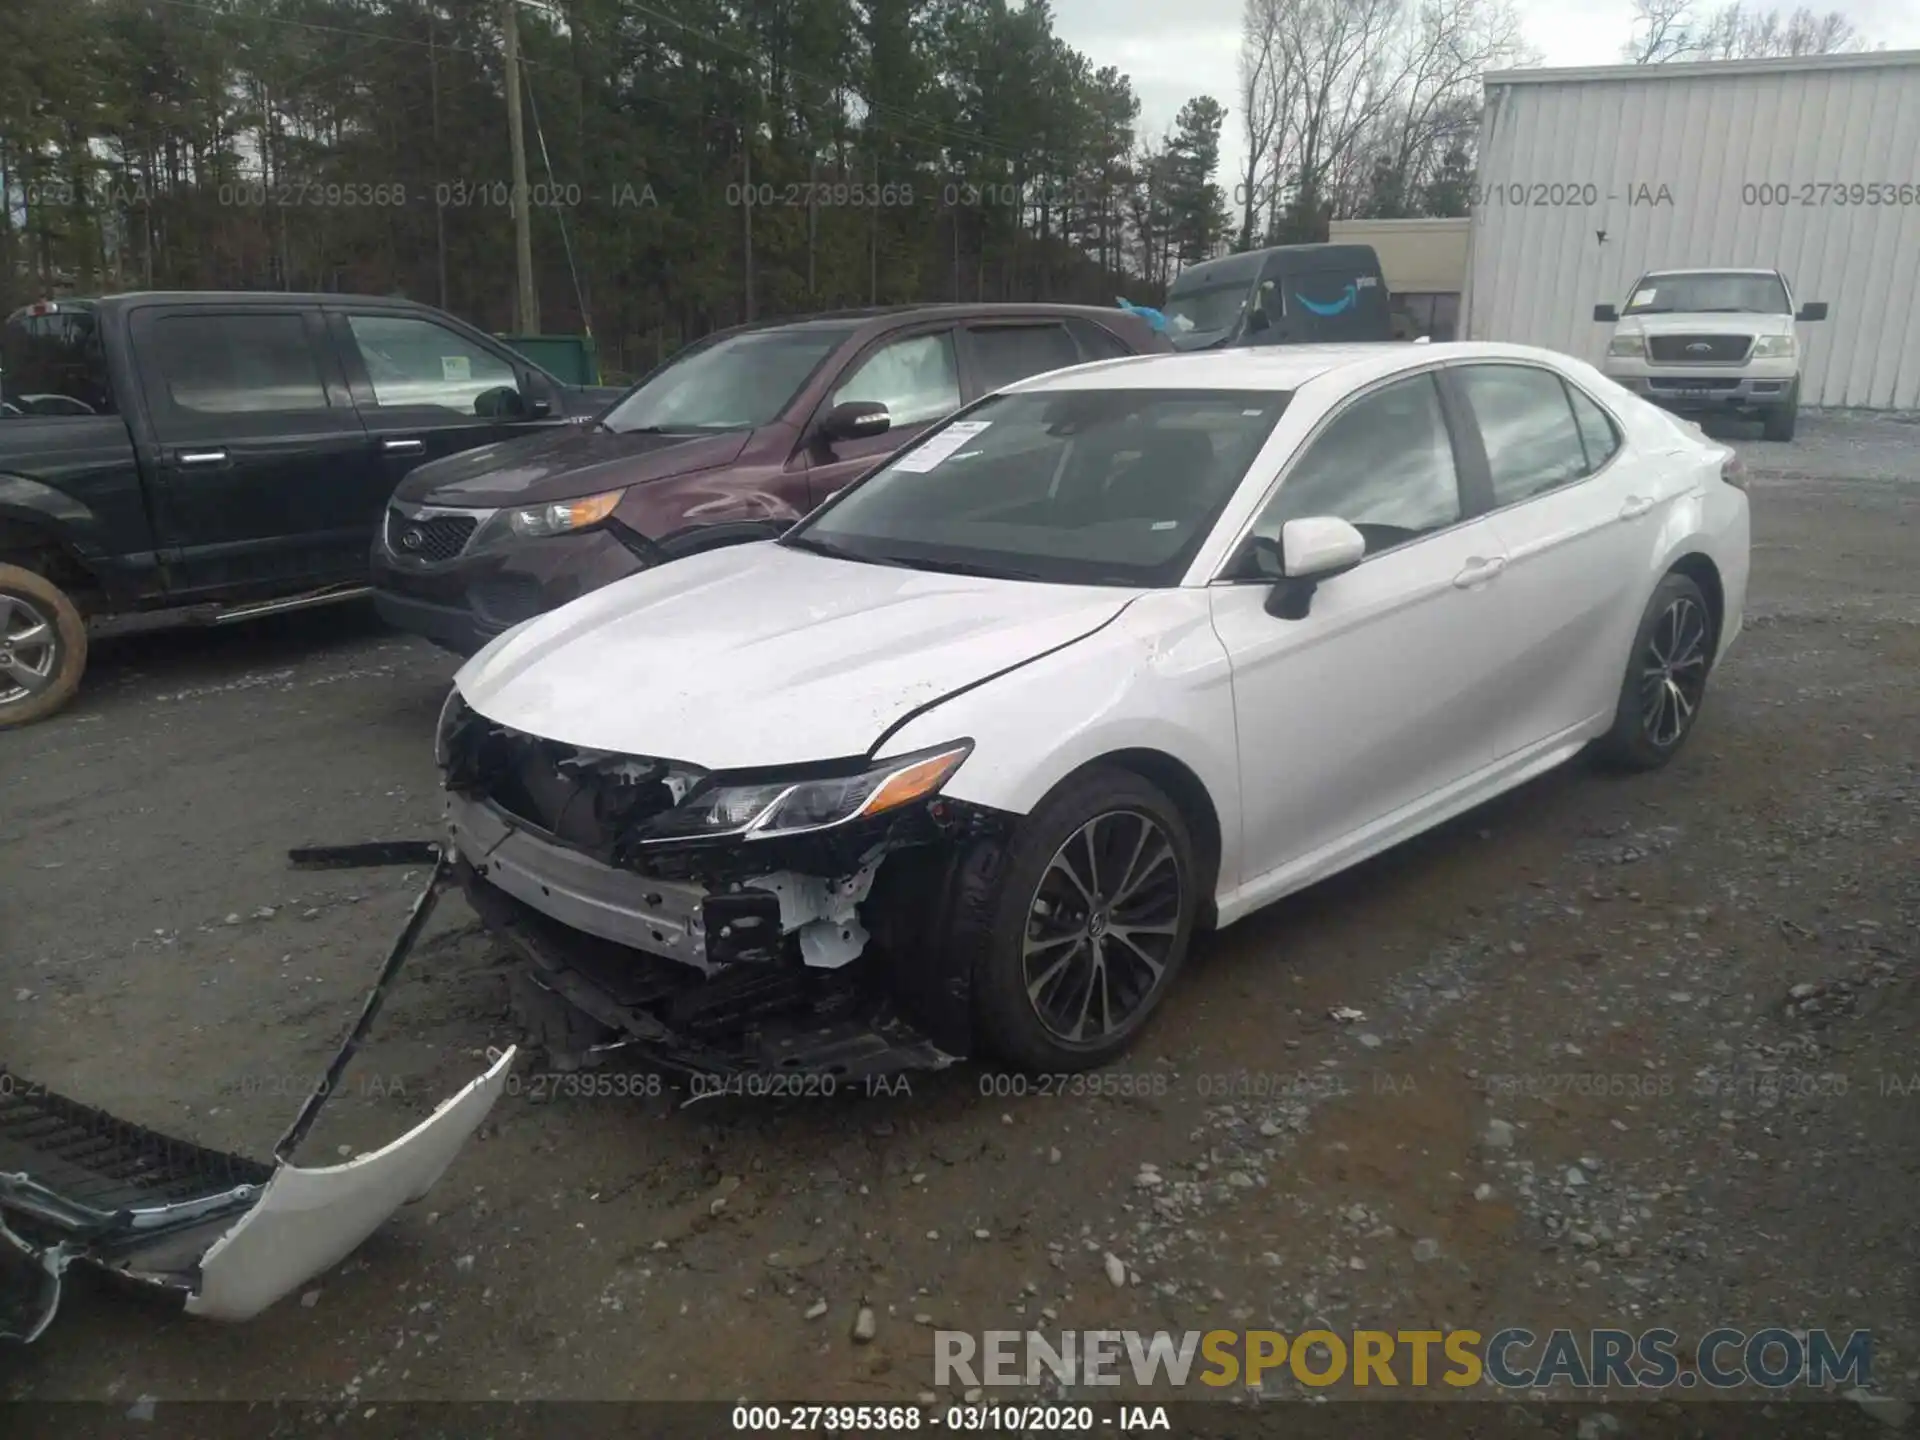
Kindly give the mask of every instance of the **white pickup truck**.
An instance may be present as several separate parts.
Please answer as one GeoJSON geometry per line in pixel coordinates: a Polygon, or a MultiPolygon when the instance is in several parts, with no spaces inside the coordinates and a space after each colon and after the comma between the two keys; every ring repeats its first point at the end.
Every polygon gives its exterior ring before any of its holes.
{"type": "Polygon", "coordinates": [[[1595,305],[1594,320],[1615,325],[1602,366],[1607,376],[1660,406],[1682,413],[1732,413],[1761,418],[1767,440],[1790,441],[1794,436],[1804,352],[1796,324],[1827,319],[1828,304],[1814,301],[1796,310],[1787,280],[1775,270],[1718,268],[1649,272],[1635,284],[1624,307],[1595,305]]]}

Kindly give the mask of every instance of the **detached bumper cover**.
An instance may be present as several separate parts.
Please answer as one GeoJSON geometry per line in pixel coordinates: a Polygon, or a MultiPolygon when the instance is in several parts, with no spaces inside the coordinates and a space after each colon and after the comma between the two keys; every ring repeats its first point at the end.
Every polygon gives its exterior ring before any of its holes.
{"type": "Polygon", "coordinates": [[[483,1073],[408,1133],[381,1149],[336,1166],[311,1169],[283,1162],[271,1168],[137,1127],[0,1072],[8,1100],[0,1108],[0,1152],[10,1173],[0,1173],[0,1249],[9,1252],[0,1275],[0,1337],[31,1342],[46,1328],[58,1306],[61,1274],[77,1262],[179,1295],[188,1313],[228,1321],[248,1320],[346,1257],[401,1206],[424,1196],[486,1117],[504,1087],[516,1051],[508,1049],[483,1073]]]}
{"type": "Polygon", "coordinates": [[[188,1313],[226,1320],[246,1320],[347,1256],[402,1205],[421,1199],[436,1182],[487,1115],[503,1090],[516,1051],[509,1047],[494,1063],[411,1131],[381,1149],[336,1166],[314,1169],[280,1164],[257,1202],[206,1253],[199,1263],[200,1286],[185,1302],[188,1313]]]}
{"type": "Polygon", "coordinates": [[[324,1075],[275,1149],[273,1166],[166,1136],[65,1098],[0,1068],[0,1339],[32,1342],[46,1329],[58,1307],[62,1277],[72,1263],[84,1263],[178,1297],[188,1313],[227,1321],[250,1318],[344,1258],[402,1205],[420,1199],[437,1180],[497,1102],[517,1052],[490,1053],[490,1067],[398,1140],[342,1164],[308,1169],[291,1160],[365,1035],[452,871],[441,855],[362,1008],[324,1075]]]}

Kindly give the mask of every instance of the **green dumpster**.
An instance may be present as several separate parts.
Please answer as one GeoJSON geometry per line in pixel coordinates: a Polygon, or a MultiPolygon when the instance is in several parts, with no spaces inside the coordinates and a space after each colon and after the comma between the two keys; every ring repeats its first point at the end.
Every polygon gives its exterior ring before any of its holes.
{"type": "Polygon", "coordinates": [[[592,337],[585,335],[501,335],[495,337],[563,382],[594,387],[600,383],[596,349],[592,337]]]}

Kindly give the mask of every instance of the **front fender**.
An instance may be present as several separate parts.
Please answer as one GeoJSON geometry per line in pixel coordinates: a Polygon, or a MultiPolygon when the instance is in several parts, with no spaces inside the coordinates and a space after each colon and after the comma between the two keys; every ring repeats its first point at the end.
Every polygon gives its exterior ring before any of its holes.
{"type": "Polygon", "coordinates": [[[1089,763],[1128,749],[1159,751],[1184,765],[1204,786],[1216,813],[1222,840],[1218,884],[1221,894],[1239,884],[1242,825],[1232,674],[1225,651],[1213,628],[1204,588],[1153,591],[1137,599],[1109,625],[1059,650],[929,707],[885,739],[879,757],[910,753],[963,737],[974,741],[974,750],[944,790],[954,798],[1016,814],[1029,814],[1058,783],[1089,763]]]}
{"type": "Polygon", "coordinates": [[[99,541],[100,519],[93,510],[74,497],[40,482],[21,475],[0,472],[0,522],[15,521],[43,532],[63,546],[84,557],[102,553],[99,541]]]}

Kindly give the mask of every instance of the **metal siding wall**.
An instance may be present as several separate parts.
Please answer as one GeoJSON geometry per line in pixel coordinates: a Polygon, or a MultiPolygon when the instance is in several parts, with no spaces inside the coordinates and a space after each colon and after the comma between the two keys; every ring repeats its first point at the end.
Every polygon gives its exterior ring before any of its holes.
{"type": "Polygon", "coordinates": [[[1465,335],[1538,344],[1599,362],[1610,328],[1590,320],[1594,303],[1622,303],[1632,283],[1648,269],[1724,265],[1780,268],[1799,301],[1828,300],[1832,318],[1803,328],[1807,349],[1802,398],[1808,405],[1920,410],[1920,203],[1868,205],[1744,205],[1743,186],[1872,183],[1920,186],[1920,65],[1805,70],[1768,73],[1694,74],[1489,85],[1481,139],[1481,184],[1595,184],[1599,205],[1515,205],[1484,198],[1473,214],[1465,335]],[[1670,190],[1673,204],[1631,204],[1630,193],[1640,185],[1670,190]]]}

